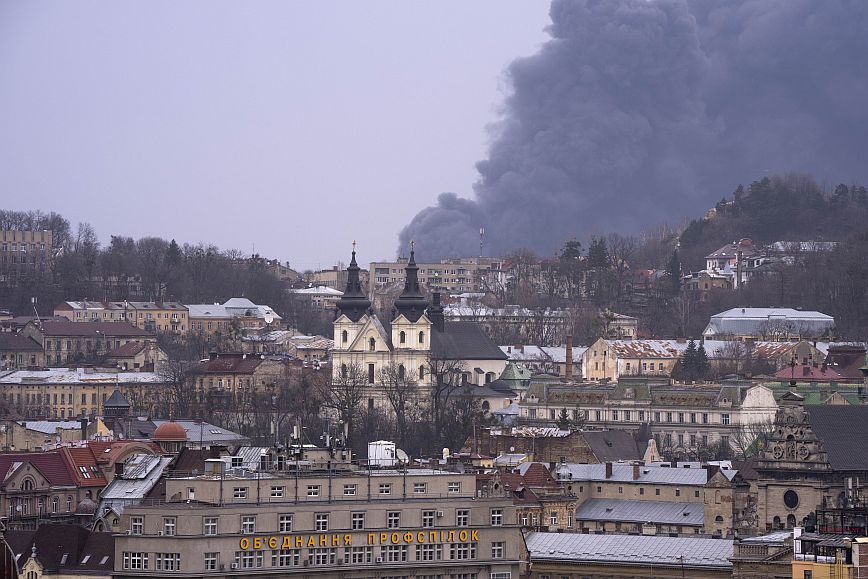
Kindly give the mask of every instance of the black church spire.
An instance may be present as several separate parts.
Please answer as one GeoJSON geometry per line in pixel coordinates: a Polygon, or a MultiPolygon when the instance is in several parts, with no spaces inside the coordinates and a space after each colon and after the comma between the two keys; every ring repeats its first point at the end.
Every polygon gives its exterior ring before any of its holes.
{"type": "Polygon", "coordinates": [[[405,268],[405,282],[404,289],[401,295],[395,302],[394,306],[397,314],[402,314],[411,322],[415,322],[419,320],[428,305],[427,301],[421,291],[418,279],[418,268],[415,261],[414,248],[414,242],[411,241],[411,248],[409,260],[405,268]]]}
{"type": "Polygon", "coordinates": [[[345,291],[341,298],[337,302],[337,307],[339,312],[347,317],[354,322],[358,322],[361,317],[368,312],[372,304],[362,289],[359,274],[360,269],[356,261],[355,242],[354,240],[351,261],[347,270],[347,283],[345,291]]]}

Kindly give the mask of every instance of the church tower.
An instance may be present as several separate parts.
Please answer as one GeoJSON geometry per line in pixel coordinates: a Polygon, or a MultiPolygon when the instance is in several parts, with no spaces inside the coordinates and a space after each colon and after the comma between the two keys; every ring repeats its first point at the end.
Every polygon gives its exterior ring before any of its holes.
{"type": "Polygon", "coordinates": [[[394,317],[391,328],[391,337],[394,350],[394,361],[400,374],[411,376],[420,383],[429,381],[427,366],[431,345],[431,322],[426,315],[428,303],[421,290],[418,278],[418,267],[415,261],[414,243],[412,241],[409,260],[405,268],[405,282],[403,291],[394,304],[394,317]]]}

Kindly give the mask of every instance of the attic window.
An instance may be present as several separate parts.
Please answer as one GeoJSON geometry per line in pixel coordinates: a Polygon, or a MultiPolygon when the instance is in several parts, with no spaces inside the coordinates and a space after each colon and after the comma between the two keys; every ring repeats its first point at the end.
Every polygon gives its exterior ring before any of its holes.
{"type": "Polygon", "coordinates": [[[66,564],[68,557],[68,553],[64,553],[61,559],[60,566],[64,566],[66,564]]]}
{"type": "Polygon", "coordinates": [[[99,565],[105,565],[107,562],[110,556],[106,555],[100,561],[99,565]]]}
{"type": "Polygon", "coordinates": [[[80,565],[85,565],[89,560],[91,556],[90,554],[86,555],[85,555],[81,561],[80,565]]]}

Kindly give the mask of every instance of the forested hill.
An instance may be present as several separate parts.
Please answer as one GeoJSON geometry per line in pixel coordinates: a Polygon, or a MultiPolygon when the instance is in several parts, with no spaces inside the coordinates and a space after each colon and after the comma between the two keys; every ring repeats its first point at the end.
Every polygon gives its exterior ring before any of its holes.
{"type": "Polygon", "coordinates": [[[865,186],[840,184],[830,192],[826,192],[808,175],[787,175],[767,178],[754,182],[746,188],[740,185],[730,198],[724,198],[703,217],[692,221],[680,235],[680,253],[684,270],[696,270],[704,268],[704,256],[726,244],[746,237],[761,245],[779,241],[842,241],[852,234],[865,230],[868,225],[868,193],[865,186]]]}

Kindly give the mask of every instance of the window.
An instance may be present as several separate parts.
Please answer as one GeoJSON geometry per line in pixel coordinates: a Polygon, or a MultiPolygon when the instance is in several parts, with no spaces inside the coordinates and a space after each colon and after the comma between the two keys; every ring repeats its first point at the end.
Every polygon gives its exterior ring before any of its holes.
{"type": "Polygon", "coordinates": [[[505,546],[505,542],[501,541],[496,541],[491,543],[491,559],[502,559],[504,556],[505,546]]]}
{"type": "Polygon", "coordinates": [[[421,380],[425,378],[425,366],[423,365],[422,364],[419,368],[419,379],[421,380]]]}
{"type": "Polygon", "coordinates": [[[655,488],[655,496],[660,496],[661,493],[659,488],[655,488]]]}
{"type": "Polygon", "coordinates": [[[280,498],[284,497],[284,487],[282,486],[272,486],[271,488],[271,492],[270,494],[271,498],[280,498]]]}
{"type": "Polygon", "coordinates": [[[130,518],[130,531],[132,535],[143,535],[143,517],[139,516],[135,516],[130,518]]]}
{"type": "Polygon", "coordinates": [[[386,562],[407,562],[408,547],[404,545],[388,545],[390,546],[381,547],[381,555],[386,562]]]}
{"type": "Polygon", "coordinates": [[[631,411],[627,410],[623,411],[623,417],[624,421],[630,421],[631,419],[631,411]]]}
{"type": "Polygon", "coordinates": [[[233,499],[246,499],[248,495],[247,496],[248,491],[247,487],[233,487],[233,499]]]}
{"type": "Polygon", "coordinates": [[[403,380],[405,377],[406,371],[405,373],[405,368],[403,364],[399,364],[398,369],[398,379],[403,380]]]}
{"type": "Polygon", "coordinates": [[[696,417],[696,413],[690,413],[690,421],[691,423],[695,423],[697,422],[696,417]]]}
{"type": "Polygon", "coordinates": [[[344,484],[343,488],[343,492],[344,496],[352,496],[356,495],[357,485],[355,484],[344,484]]]}
{"type": "Polygon", "coordinates": [[[351,530],[361,530],[365,528],[365,512],[354,512],[351,516],[351,530]]]}
{"type": "Polygon", "coordinates": [[[477,547],[477,543],[450,543],[450,559],[455,560],[475,559],[477,555],[476,551],[477,547]]]}
{"type": "Polygon", "coordinates": [[[490,574],[490,579],[511,579],[511,572],[499,572],[495,573],[493,572],[491,573],[490,574]]]}
{"type": "Polygon", "coordinates": [[[679,412],[678,415],[678,421],[679,423],[683,423],[684,421],[684,416],[685,416],[683,412],[679,412]]]}
{"type": "Polygon", "coordinates": [[[341,334],[341,340],[344,344],[348,342],[348,334],[347,330],[343,330],[341,334]]]}
{"type": "Polygon", "coordinates": [[[675,496],[678,497],[680,496],[680,488],[676,488],[675,491],[675,496]]]}
{"type": "Polygon", "coordinates": [[[273,567],[283,567],[296,566],[300,565],[300,550],[297,549],[287,550],[272,550],[271,563],[273,567]]]}
{"type": "Polygon", "coordinates": [[[315,531],[327,531],[329,528],[329,513],[315,513],[315,531]]]}
{"type": "Polygon", "coordinates": [[[617,421],[619,418],[619,414],[618,410],[612,410],[612,419],[613,421],[617,421]]]}
{"type": "Polygon", "coordinates": [[[551,511],[549,517],[550,521],[550,525],[554,525],[553,526],[558,524],[558,515],[556,511],[551,511]]]}
{"type": "Polygon", "coordinates": [[[350,563],[357,564],[369,564],[373,563],[373,547],[369,546],[363,547],[350,547],[345,549],[345,560],[350,563]]]}
{"type": "Polygon", "coordinates": [[[490,522],[491,526],[501,526],[503,523],[503,509],[492,509],[491,511],[490,522]]]}
{"type": "Polygon", "coordinates": [[[123,569],[138,570],[148,570],[148,553],[140,552],[123,552],[123,569]]]}
{"type": "Polygon", "coordinates": [[[708,415],[707,413],[703,413],[702,416],[702,423],[704,424],[708,424],[708,415]]]}
{"type": "Polygon", "coordinates": [[[347,379],[348,375],[348,368],[346,364],[342,364],[341,367],[341,378],[343,379],[347,379]]]}
{"type": "Polygon", "coordinates": [[[672,423],[670,422],[674,421],[672,419],[673,417],[672,412],[666,412],[666,422],[672,423]]]}
{"type": "Polygon", "coordinates": [[[730,415],[727,413],[722,413],[721,416],[721,424],[725,425],[729,425],[730,423],[730,415]]]}
{"type": "Polygon", "coordinates": [[[423,494],[427,492],[427,483],[423,482],[415,482],[413,485],[413,494],[423,494]]]}
{"type": "Polygon", "coordinates": [[[279,522],[278,531],[282,533],[288,533],[292,532],[293,526],[293,514],[283,514],[279,516],[279,522]]]}
{"type": "Polygon", "coordinates": [[[435,526],[435,511],[431,510],[422,511],[422,528],[430,528],[435,526]]]}
{"type": "Polygon", "coordinates": [[[619,486],[618,489],[618,494],[623,494],[623,486],[619,486]]]}
{"type": "Polygon", "coordinates": [[[460,527],[465,527],[469,525],[470,517],[470,513],[469,509],[457,509],[456,512],[456,525],[460,527]]]}
{"type": "Polygon", "coordinates": [[[602,486],[598,485],[597,487],[597,491],[598,493],[602,493],[602,486]]]}
{"type": "Polygon", "coordinates": [[[448,482],[447,488],[447,492],[450,493],[459,493],[460,491],[460,482],[448,482]]]}
{"type": "Polygon", "coordinates": [[[699,498],[700,494],[700,492],[699,490],[695,490],[694,492],[694,496],[695,498],[699,498]]]}
{"type": "Polygon", "coordinates": [[[205,517],[203,520],[203,535],[218,535],[218,517],[205,517]]]}
{"type": "Polygon", "coordinates": [[[387,495],[391,494],[391,491],[392,487],[391,483],[380,483],[379,486],[379,494],[382,495],[387,495]]]}
{"type": "Polygon", "coordinates": [[[643,495],[644,495],[644,487],[639,487],[639,492],[640,496],[643,495]]]}
{"type": "Polygon", "coordinates": [[[320,493],[320,485],[308,485],[307,488],[307,496],[310,497],[319,497],[320,493]]]}
{"type": "Polygon", "coordinates": [[[155,570],[172,571],[176,571],[180,570],[180,553],[155,553],[155,570]]]}
{"type": "Polygon", "coordinates": [[[654,422],[660,422],[661,415],[660,412],[656,412],[656,410],[653,414],[653,418],[654,422]]]}
{"type": "Polygon", "coordinates": [[[374,384],[375,382],[375,364],[369,362],[368,367],[368,384],[374,384]]]}
{"type": "Polygon", "coordinates": [[[369,351],[372,352],[376,351],[376,341],[373,337],[369,339],[369,351]]]}
{"type": "Polygon", "coordinates": [[[415,547],[417,561],[427,561],[442,560],[442,545],[438,544],[420,544],[415,547]]]}
{"type": "Polygon", "coordinates": [[[419,345],[424,344],[425,340],[424,332],[422,331],[421,330],[418,334],[418,343],[421,344],[419,345]]]}
{"type": "Polygon", "coordinates": [[[258,568],[262,568],[264,558],[263,551],[235,551],[235,561],[238,566],[243,569],[258,568]]]}
{"type": "Polygon", "coordinates": [[[204,567],[206,571],[214,570],[218,570],[219,560],[219,553],[215,552],[206,552],[204,555],[204,567]]]}
{"type": "Polygon", "coordinates": [[[387,528],[400,528],[400,511],[387,511],[387,528]]]}
{"type": "Polygon", "coordinates": [[[242,516],[241,521],[241,534],[253,534],[257,531],[255,531],[256,516],[242,516]]]}
{"type": "Polygon", "coordinates": [[[404,331],[400,331],[399,336],[399,343],[401,344],[405,344],[406,342],[406,335],[404,331]]]}

